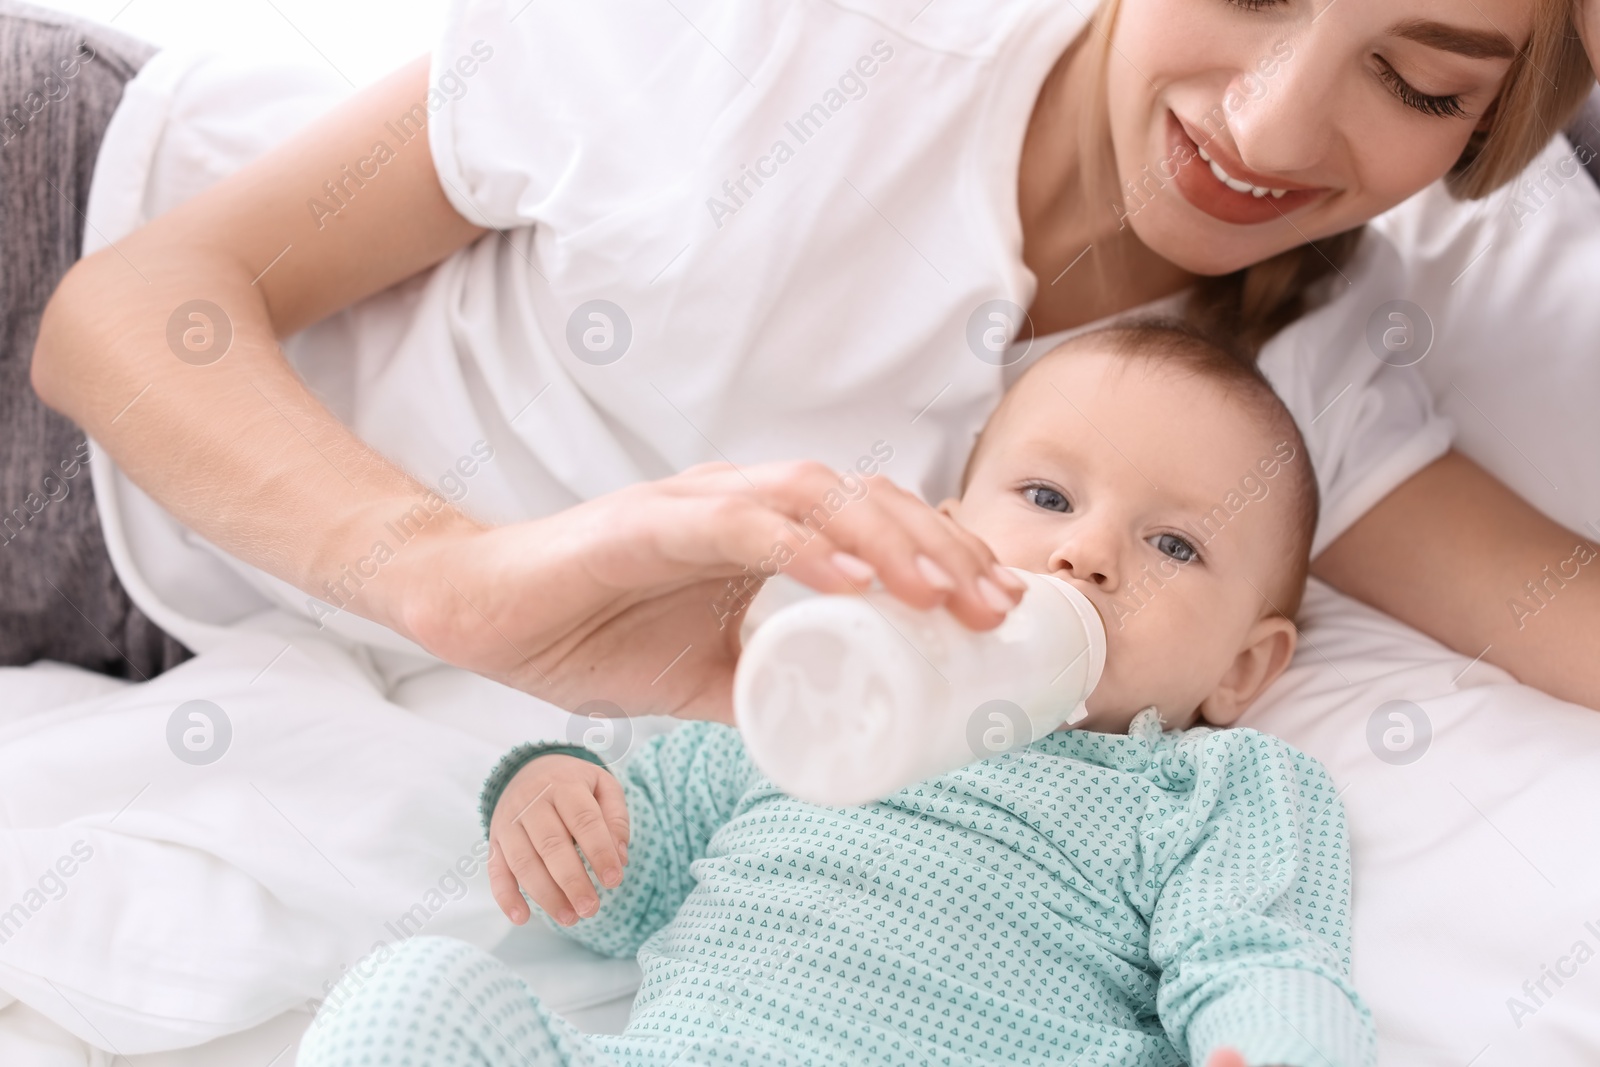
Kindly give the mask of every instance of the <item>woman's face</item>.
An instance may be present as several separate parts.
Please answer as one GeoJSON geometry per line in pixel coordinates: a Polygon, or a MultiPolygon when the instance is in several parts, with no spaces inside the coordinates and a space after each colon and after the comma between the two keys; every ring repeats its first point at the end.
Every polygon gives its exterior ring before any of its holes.
{"type": "Polygon", "coordinates": [[[1124,221],[1156,254],[1199,275],[1229,273],[1300,244],[1356,227],[1445,175],[1491,106],[1515,53],[1530,37],[1534,5],[1524,0],[1122,0],[1107,75],[1111,130],[1122,194],[1124,221]]]}

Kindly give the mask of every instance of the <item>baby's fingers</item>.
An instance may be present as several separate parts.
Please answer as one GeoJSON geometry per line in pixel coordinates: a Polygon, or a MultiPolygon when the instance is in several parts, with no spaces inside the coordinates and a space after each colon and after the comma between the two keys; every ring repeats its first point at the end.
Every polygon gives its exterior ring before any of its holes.
{"type": "MultiPolygon", "coordinates": [[[[608,823],[595,796],[585,791],[561,791],[554,797],[554,804],[566,827],[581,849],[589,864],[604,885],[613,887],[621,883],[621,858],[608,823]]],[[[575,904],[579,904],[580,914],[587,914],[574,890],[588,891],[592,884],[581,868],[582,888],[561,882],[575,904]]]]}
{"type": "Polygon", "coordinates": [[[501,848],[492,848],[487,867],[492,896],[502,911],[513,923],[520,925],[526,921],[530,914],[522,897],[516,876],[512,872],[501,848]]]}
{"type": "MultiPolygon", "coordinates": [[[[554,885],[578,916],[591,916],[598,910],[598,896],[588,873],[579,859],[572,832],[555,806],[541,806],[520,820],[532,845],[554,885]]],[[[558,921],[566,922],[552,910],[558,921]]]]}
{"type": "Polygon", "coordinates": [[[1249,1067],[1243,1057],[1235,1049],[1224,1047],[1216,1050],[1208,1060],[1205,1067],[1249,1067]]]}
{"type": "Polygon", "coordinates": [[[608,773],[599,776],[596,785],[595,796],[606,824],[616,845],[622,864],[628,864],[627,849],[631,836],[631,827],[623,787],[616,777],[608,773]]]}
{"type": "Polygon", "coordinates": [[[506,862],[522,889],[543,910],[562,925],[571,925],[577,921],[578,916],[571,903],[553,879],[544,859],[536,849],[522,824],[514,823],[501,832],[498,842],[504,852],[506,862]]]}

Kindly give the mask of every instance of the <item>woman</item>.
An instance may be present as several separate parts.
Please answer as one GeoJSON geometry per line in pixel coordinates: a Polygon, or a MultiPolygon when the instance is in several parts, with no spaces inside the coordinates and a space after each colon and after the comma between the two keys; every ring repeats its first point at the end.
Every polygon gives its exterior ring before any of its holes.
{"type": "MultiPolygon", "coordinates": [[[[1053,333],[1181,291],[1196,280],[1254,267],[1250,277],[1211,284],[1215,313],[1262,337],[1294,314],[1306,277],[1325,273],[1350,253],[1347,232],[1449,171],[1458,190],[1478,196],[1509,179],[1572,111],[1588,88],[1560,5],[1512,3],[1405,30],[1408,13],[1357,6],[1316,20],[1296,5],[1208,5],[1130,2],[1114,24],[1109,6],[1097,31],[1071,33],[1072,13],[995,15],[999,26],[1027,19],[1077,45],[1041,70],[1041,49],[1014,47],[1015,83],[1044,75],[1022,143],[1019,182],[1022,264],[1053,280],[1086,248],[1096,259],[1067,284],[1039,284],[1028,312],[1037,333],[1053,333]],[[1131,184],[1165,165],[1179,189],[1121,217],[1106,209],[1117,178],[1131,184]],[[1217,163],[1276,191],[1240,208],[1194,157],[1204,139],[1217,163]],[[1116,171],[1096,166],[1096,84],[1104,81],[1116,171]],[[1265,84],[1259,100],[1225,106],[1237,78],[1265,84]],[[1208,138],[1210,111],[1225,116],[1227,133],[1208,138]]],[[[604,188],[586,205],[553,185],[536,148],[481,176],[472,140],[507,118],[475,104],[501,87],[476,85],[434,117],[433,154],[398,151],[370,187],[307,212],[305,193],[367,157],[390,119],[410,113],[429,91],[420,61],[358,97],[308,135],[71,272],[43,320],[32,376],[41,396],[83,425],[145,489],[211,542],[325,600],[344,563],[367,558],[391,512],[419,488],[346,429],[295,379],[273,342],[435,263],[483,234],[474,219],[508,227],[539,216],[543,197],[562,241],[560,211],[616,224],[650,205],[604,188]],[[199,297],[225,308],[234,334],[230,356],[202,373],[172,358],[164,339],[172,309],[199,297]],[[438,175],[451,136],[459,139],[454,174],[438,175]],[[175,457],[165,443],[176,437],[197,447],[175,457]],[[286,247],[302,251],[256,277],[286,247]],[[122,409],[148,385],[135,419],[122,409]]],[[[744,471],[723,463],[624,488],[533,521],[490,527],[451,510],[350,599],[349,607],[444,657],[569,707],[600,696],[631,710],[726,718],[735,629],[710,610],[732,575],[770,555],[776,532],[824,496],[834,475],[820,465],[763,465],[744,471]],[[656,677],[687,644],[694,647],[664,678],[656,677]],[[604,685],[588,680],[598,663],[609,667],[604,685]]],[[[1484,591],[1537,567],[1570,538],[1454,454],[1427,466],[1318,557],[1317,575],[1466,652],[1492,645],[1488,659],[1561,697],[1600,704],[1600,677],[1557,648],[1507,639],[1496,596],[1462,596],[1466,612],[1443,594],[1468,573],[1484,591]],[[1416,511],[1444,508],[1482,538],[1457,540],[1420,570],[1403,548],[1416,511]],[[1516,516],[1496,533],[1474,518],[1490,511],[1516,516]]],[[[891,590],[919,607],[945,601],[969,626],[994,626],[1014,599],[986,549],[880,478],[861,506],[845,510],[784,568],[817,589],[847,591],[876,571],[891,590]]],[[[910,351],[950,317],[933,268],[890,331],[870,343],[910,351]]],[[[565,307],[616,282],[584,263],[518,312],[557,335],[565,307]]],[[[729,156],[728,185],[706,189],[713,235],[773,196],[729,156]]],[[[865,35],[839,75],[865,94],[898,72],[865,35]]],[[[521,41],[500,12],[457,17],[462,78],[476,39],[521,41]]],[[[730,16],[724,32],[748,52],[783,29],[777,15],[730,16]]],[[[638,322],[632,344],[702,344],[703,328],[638,322]]],[[[729,57],[725,88],[682,97],[687,107],[717,107],[738,97],[746,77],[729,57]]],[[[1600,636],[1600,598],[1562,603],[1573,635],[1600,636]]],[[[781,175],[756,149],[784,140],[782,127],[755,131],[748,161],[781,175]]],[[[515,87],[504,48],[476,74],[515,87]]],[[[645,144],[642,165],[657,159],[688,179],[682,157],[645,144]]],[[[824,133],[815,117],[796,126],[795,154],[824,133]]],[[[855,189],[887,222],[905,207],[855,189]]],[[[651,260],[653,271],[723,267],[707,255],[685,266],[651,260]]],[[[626,170],[614,161],[574,180],[617,180],[626,170]]],[[[989,392],[957,389],[969,419],[989,392]]],[[[931,51],[953,32],[927,13],[931,51]]],[[[899,164],[935,169],[938,159],[906,154],[899,164]]],[[[971,290],[954,297],[959,312],[979,302],[971,290]]],[[[848,251],[821,248],[846,269],[848,251]]],[[[792,114],[811,116],[800,93],[792,114]]]]}
{"type": "MultiPolygon", "coordinates": [[[[373,620],[439,657],[570,708],[604,699],[629,712],[727,719],[737,625],[760,578],[780,569],[822,591],[856,590],[875,575],[913,606],[944,604],[971,627],[994,627],[1017,597],[985,547],[924,505],[952,487],[970,436],[1040,337],[1196,293],[1195,314],[1251,337],[1307,432],[1327,498],[1314,573],[1341,589],[1557,695],[1600,707],[1600,677],[1586,659],[1506,634],[1497,588],[1568,552],[1571,537],[1455,453],[1407,377],[1364,347],[1374,308],[1405,293],[1410,267],[1356,230],[1443,176],[1461,196],[1479,196],[1511,179],[1574,111],[1592,83],[1566,2],[1120,0],[1093,20],[1054,0],[988,5],[982,17],[843,1],[833,4],[671,6],[614,17],[605,6],[458,5],[432,62],[412,63],[269,154],[71,268],[44,313],[31,370],[40,397],[85,428],[134,483],[212,544],[253,566],[204,573],[334,628],[379,645],[351,616],[373,620]],[[1312,323],[1302,341],[1341,342],[1338,383],[1284,338],[1312,323]],[[1409,546],[1422,514],[1458,533],[1419,559],[1409,546]],[[871,475],[856,493],[838,471],[871,475]]],[[[133,494],[95,469],[119,574],[168,633],[201,647],[227,618],[188,583],[179,533],[130,533],[133,494]]],[[[1554,605],[1575,648],[1600,639],[1600,596],[1584,586],[1554,605]]],[[[68,610],[44,598],[24,624],[37,630],[68,610]]],[[[40,565],[33,553],[5,581],[24,584],[40,565]]],[[[86,565],[102,590],[116,581],[98,557],[86,565]]],[[[135,668],[149,675],[175,658],[158,651],[135,668]]],[[[96,178],[114,186],[133,152],[96,178]]],[[[41,194],[66,229],[79,220],[41,194]]]]}

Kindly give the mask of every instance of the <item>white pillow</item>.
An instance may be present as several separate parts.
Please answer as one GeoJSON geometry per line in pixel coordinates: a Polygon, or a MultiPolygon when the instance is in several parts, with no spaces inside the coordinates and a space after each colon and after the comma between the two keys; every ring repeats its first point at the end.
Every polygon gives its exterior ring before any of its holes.
{"type": "Polygon", "coordinates": [[[127,685],[127,681],[78,667],[42,659],[26,667],[0,667],[0,725],[24,717],[104,695],[127,685]]]}
{"type": "MultiPolygon", "coordinates": [[[[1354,978],[1377,1016],[1383,1062],[1422,1067],[1594,1064],[1600,1042],[1600,714],[1514,683],[1506,672],[1462,655],[1314,581],[1301,620],[1304,639],[1291,668],[1242,722],[1285,738],[1324,762],[1342,791],[1354,840],[1354,978]]],[[[1553,518],[1593,540],[1600,515],[1600,211],[1600,194],[1563,138],[1556,140],[1518,182],[1465,211],[1436,187],[1374,223],[1426,267],[1414,292],[1394,295],[1415,302],[1436,335],[1418,367],[1439,407],[1457,423],[1457,447],[1553,518]]],[[[1418,530],[1418,537],[1450,537],[1450,529],[1418,530]]]]}
{"type": "Polygon", "coordinates": [[[1600,1037],[1600,962],[1577,963],[1572,953],[1600,955],[1600,860],[1593,828],[1600,804],[1600,714],[1514,683],[1504,672],[1452,652],[1403,624],[1312,580],[1300,621],[1303,639],[1292,666],[1240,723],[1283,737],[1327,765],[1348,813],[1354,860],[1354,977],[1377,1019],[1382,1062],[1417,1067],[1512,1067],[1593,1064],[1600,1037]],[[1559,987],[1542,969],[1559,965],[1570,974],[1559,987]]]}

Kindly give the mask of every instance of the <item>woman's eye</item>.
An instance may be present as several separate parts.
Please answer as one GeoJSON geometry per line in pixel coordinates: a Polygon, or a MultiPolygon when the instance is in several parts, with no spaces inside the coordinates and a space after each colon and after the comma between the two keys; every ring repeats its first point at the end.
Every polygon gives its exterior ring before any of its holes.
{"type": "Polygon", "coordinates": [[[1150,543],[1160,551],[1181,563],[1188,563],[1198,558],[1198,553],[1191,543],[1181,537],[1171,534],[1160,534],[1150,539],[1150,543]]]}
{"type": "Polygon", "coordinates": [[[1069,501],[1059,491],[1043,486],[1029,486],[1024,491],[1025,498],[1035,505],[1052,511],[1067,512],[1071,510],[1069,501]]]}
{"type": "MultiPolygon", "coordinates": [[[[1438,117],[1459,118],[1466,114],[1460,94],[1442,95],[1430,95],[1417,90],[1407,82],[1379,55],[1379,76],[1395,96],[1407,106],[1427,115],[1438,117]]],[[[1258,11],[1281,5],[1285,0],[1224,0],[1232,6],[1250,11],[1258,11]]]]}
{"type": "Polygon", "coordinates": [[[1382,57],[1377,57],[1379,64],[1379,76],[1396,96],[1407,106],[1428,115],[1439,117],[1458,118],[1465,114],[1461,96],[1457,94],[1437,96],[1422,93],[1410,85],[1382,57]]]}

